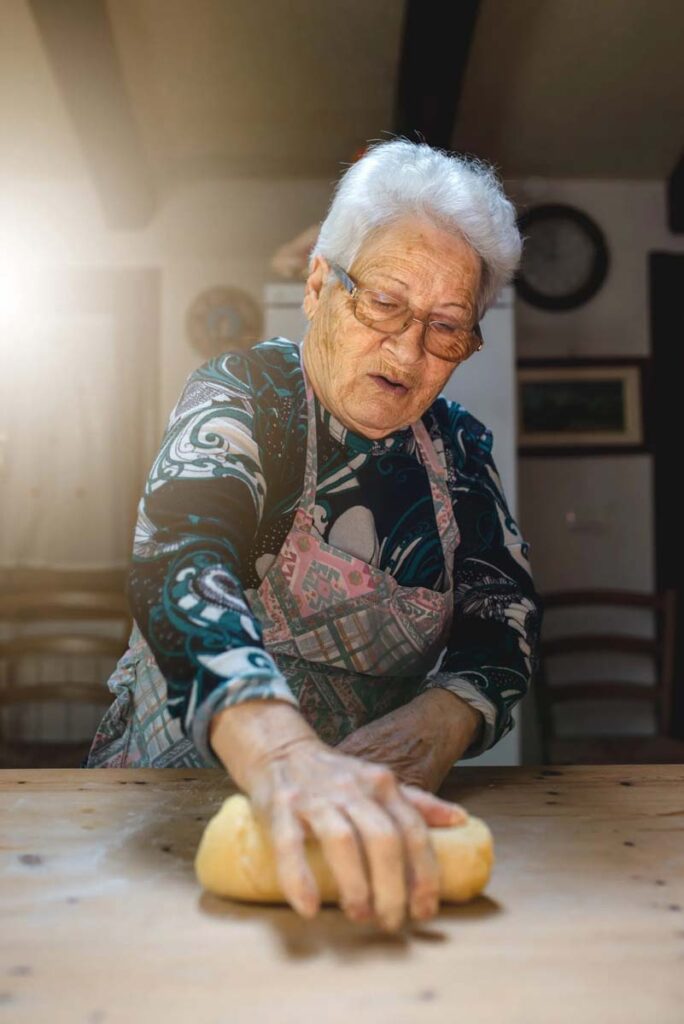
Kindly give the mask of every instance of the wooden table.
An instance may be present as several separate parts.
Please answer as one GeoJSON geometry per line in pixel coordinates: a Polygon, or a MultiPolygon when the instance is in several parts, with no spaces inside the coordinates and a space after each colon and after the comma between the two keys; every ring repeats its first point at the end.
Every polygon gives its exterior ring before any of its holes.
{"type": "Polygon", "coordinates": [[[490,823],[497,859],[486,893],[468,905],[446,908],[432,921],[389,937],[369,925],[353,925],[335,908],[325,909],[310,923],[288,908],[242,905],[200,893],[191,864],[204,825],[232,789],[225,773],[211,770],[85,770],[5,771],[0,774],[0,1022],[107,1024],[118,1022],[225,1024],[360,1024],[462,1022],[472,1024],[681,1024],[684,1020],[684,766],[569,766],[557,769],[457,767],[441,792],[490,823]]]}

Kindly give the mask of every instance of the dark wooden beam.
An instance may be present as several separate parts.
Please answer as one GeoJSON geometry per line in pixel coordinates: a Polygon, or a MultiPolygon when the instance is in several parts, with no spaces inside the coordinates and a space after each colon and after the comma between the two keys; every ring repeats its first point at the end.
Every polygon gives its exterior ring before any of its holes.
{"type": "Polygon", "coordinates": [[[446,149],[451,147],[455,127],[461,88],[481,0],[406,0],[393,129],[395,133],[446,149]]]}
{"type": "Polygon", "coordinates": [[[76,130],[86,160],[91,170],[107,222],[114,229],[140,228],[147,224],[155,211],[156,201],[148,167],[140,143],[136,124],[125,88],[108,15],[105,0],[28,0],[51,66],[76,130]]]}

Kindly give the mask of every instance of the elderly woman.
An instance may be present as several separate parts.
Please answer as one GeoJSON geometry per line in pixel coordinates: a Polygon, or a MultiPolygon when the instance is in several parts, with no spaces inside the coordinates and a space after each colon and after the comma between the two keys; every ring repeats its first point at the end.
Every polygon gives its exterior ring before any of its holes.
{"type": "Polygon", "coordinates": [[[484,344],[478,323],[518,263],[521,245],[513,208],[489,166],[406,141],[396,140],[374,146],[343,175],[311,256],[303,306],[310,325],[301,344],[278,338],[211,360],[192,373],[173,412],[140,505],[128,590],[135,621],[130,645],[109,682],[115,698],[94,739],[87,766],[224,766],[272,831],[283,892],[301,915],[314,916],[320,899],[303,851],[306,835],[317,836],[339,885],[343,910],[355,921],[375,915],[382,928],[395,930],[406,915],[422,920],[437,912],[438,873],[427,827],[462,821],[462,809],[433,795],[454,762],[490,749],[514,727],[510,711],[525,694],[535,665],[540,613],[524,542],[506,504],[492,456],[492,433],[460,404],[438,397],[455,369],[484,344]]]}

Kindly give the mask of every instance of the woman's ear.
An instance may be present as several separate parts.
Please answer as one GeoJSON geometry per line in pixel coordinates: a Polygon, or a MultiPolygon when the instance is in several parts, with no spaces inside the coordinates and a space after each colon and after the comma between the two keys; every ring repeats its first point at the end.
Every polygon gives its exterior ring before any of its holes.
{"type": "Polygon", "coordinates": [[[312,261],[309,274],[306,280],[303,307],[307,319],[311,320],[317,308],[320,298],[321,291],[327,277],[329,270],[329,265],[324,257],[316,253],[312,261]]]}

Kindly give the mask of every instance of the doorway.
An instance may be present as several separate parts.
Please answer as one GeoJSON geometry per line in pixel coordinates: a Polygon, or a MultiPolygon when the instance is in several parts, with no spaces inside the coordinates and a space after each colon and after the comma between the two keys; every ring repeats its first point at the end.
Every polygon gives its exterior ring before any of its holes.
{"type": "Polygon", "coordinates": [[[684,337],[684,253],[653,252],[649,257],[649,282],[654,400],[653,407],[654,475],[654,514],[656,585],[658,589],[673,587],[677,592],[677,619],[672,717],[672,735],[684,739],[684,614],[682,589],[681,506],[679,497],[682,458],[680,409],[682,380],[681,370],[682,344],[684,337]]]}

